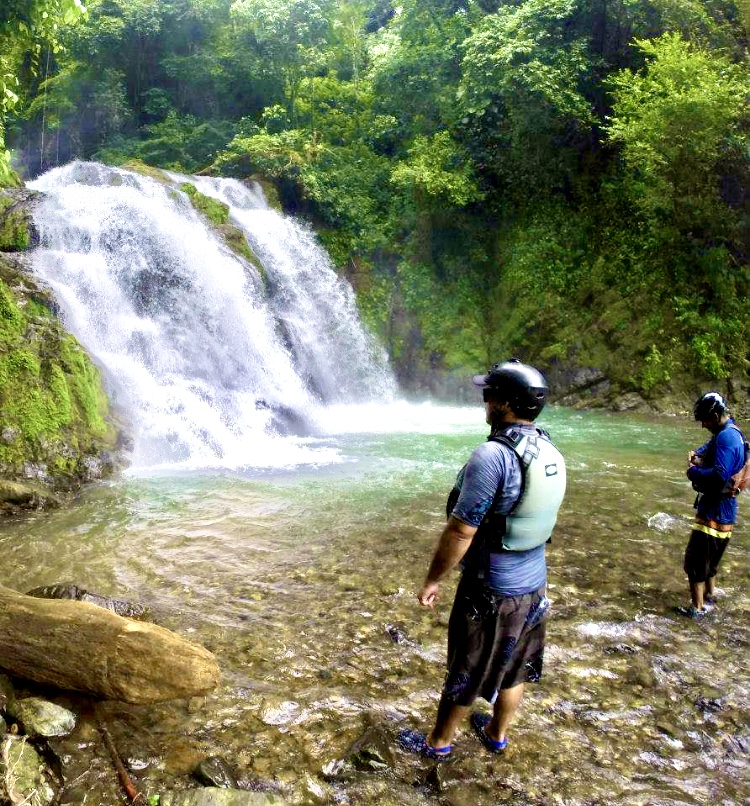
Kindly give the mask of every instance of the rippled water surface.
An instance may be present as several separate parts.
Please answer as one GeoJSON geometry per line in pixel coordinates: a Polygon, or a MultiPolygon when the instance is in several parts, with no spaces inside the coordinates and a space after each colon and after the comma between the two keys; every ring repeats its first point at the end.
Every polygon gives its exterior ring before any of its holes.
{"type": "MultiPolygon", "coordinates": [[[[706,432],[689,422],[553,410],[542,418],[569,462],[569,490],[548,555],[552,609],[543,681],[527,691],[504,758],[490,757],[466,727],[459,733],[453,758],[435,777],[429,764],[392,747],[393,763],[383,770],[330,775],[351,746],[372,725],[393,739],[400,727],[430,727],[443,674],[447,620],[456,577],[447,582],[434,612],[419,608],[415,598],[444,519],[444,499],[461,464],[485,433],[481,409],[414,410],[413,429],[370,431],[365,417],[358,433],[329,438],[314,446],[337,462],[270,472],[132,475],[90,490],[66,510],[1,524],[0,541],[7,585],[19,590],[68,580],[97,593],[149,604],[156,621],[213,650],[223,670],[222,687],[204,700],[143,707],[107,704],[109,729],[144,793],[190,786],[189,771],[204,756],[221,755],[246,785],[280,791],[291,803],[468,804],[748,804],[750,727],[748,521],[750,497],[743,496],[738,527],[722,563],[719,585],[726,593],[711,618],[696,624],[672,613],[674,605],[688,603],[682,558],[692,516],[693,493],[683,474],[687,450],[705,441],[706,432]],[[407,637],[396,644],[388,631],[395,625],[407,637]]],[[[117,784],[90,717],[83,716],[75,733],[58,748],[70,761],[65,803],[121,803],[117,784]]]]}

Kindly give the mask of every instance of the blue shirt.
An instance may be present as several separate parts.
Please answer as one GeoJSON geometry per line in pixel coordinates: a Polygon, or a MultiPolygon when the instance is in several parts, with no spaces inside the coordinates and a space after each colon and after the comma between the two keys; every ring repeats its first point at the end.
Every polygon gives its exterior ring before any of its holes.
{"type": "MultiPolygon", "coordinates": [[[[513,449],[503,443],[488,441],[476,448],[467,463],[458,474],[455,486],[460,492],[452,513],[453,517],[470,526],[479,527],[490,510],[497,494],[494,514],[507,515],[516,503],[521,493],[523,479],[519,460],[513,449]]],[[[504,596],[518,596],[535,591],[546,585],[547,573],[545,551],[545,544],[526,551],[503,551],[490,553],[490,565],[487,583],[494,592],[504,596]]],[[[523,430],[535,431],[534,427],[519,427],[523,430]]]]}
{"type": "Polygon", "coordinates": [[[730,478],[743,467],[745,460],[744,437],[731,418],[721,430],[702,446],[696,450],[696,454],[702,458],[702,464],[690,466],[688,476],[695,490],[701,493],[696,505],[697,516],[705,520],[712,520],[724,524],[734,524],[737,516],[738,504],[736,496],[728,495],[723,492],[730,478]]]}

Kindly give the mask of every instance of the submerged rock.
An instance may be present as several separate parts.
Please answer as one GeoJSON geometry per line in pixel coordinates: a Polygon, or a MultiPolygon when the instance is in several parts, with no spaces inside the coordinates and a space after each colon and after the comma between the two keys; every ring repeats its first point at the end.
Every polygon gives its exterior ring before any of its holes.
{"type": "Polygon", "coordinates": [[[393,643],[401,643],[406,640],[407,634],[404,628],[399,625],[386,625],[386,631],[393,643]]]}
{"type": "Polygon", "coordinates": [[[158,806],[283,806],[286,802],[279,796],[271,793],[259,792],[250,792],[233,789],[207,787],[202,789],[162,794],[158,806]]]}
{"type": "Polygon", "coordinates": [[[201,783],[209,787],[213,787],[231,789],[236,789],[238,785],[234,774],[227,763],[221,758],[216,756],[212,756],[204,759],[197,765],[193,772],[193,776],[201,783]]]}
{"type": "Polygon", "coordinates": [[[342,758],[328,763],[323,767],[322,772],[325,777],[330,780],[342,781],[351,779],[357,771],[362,772],[381,772],[393,768],[395,762],[391,747],[390,739],[384,730],[377,726],[370,726],[362,736],[353,743],[342,758]]]}
{"type": "Polygon", "coordinates": [[[704,696],[700,696],[695,702],[695,706],[703,713],[717,713],[726,709],[719,693],[711,692],[704,696]]]}
{"type": "Polygon", "coordinates": [[[149,612],[146,606],[125,601],[113,599],[90,592],[71,583],[61,583],[56,585],[38,587],[28,591],[27,595],[38,598],[72,600],[88,602],[111,611],[121,616],[136,619],[146,619],[149,612]]]}
{"type": "Polygon", "coordinates": [[[9,705],[7,712],[10,717],[19,722],[27,736],[32,737],[40,736],[47,737],[64,736],[69,734],[74,730],[76,723],[76,717],[71,711],[56,704],[37,697],[29,697],[22,699],[16,699],[9,705]]]}

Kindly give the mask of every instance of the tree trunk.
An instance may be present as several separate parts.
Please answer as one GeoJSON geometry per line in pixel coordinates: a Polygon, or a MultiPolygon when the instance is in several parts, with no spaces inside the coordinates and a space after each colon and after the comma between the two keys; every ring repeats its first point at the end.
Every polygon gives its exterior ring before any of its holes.
{"type": "Polygon", "coordinates": [[[215,688],[219,681],[219,668],[214,656],[207,649],[189,643],[175,633],[156,625],[127,619],[87,602],[39,599],[0,586],[0,667],[17,676],[65,689],[72,689],[102,698],[142,704],[202,695],[215,688]]]}

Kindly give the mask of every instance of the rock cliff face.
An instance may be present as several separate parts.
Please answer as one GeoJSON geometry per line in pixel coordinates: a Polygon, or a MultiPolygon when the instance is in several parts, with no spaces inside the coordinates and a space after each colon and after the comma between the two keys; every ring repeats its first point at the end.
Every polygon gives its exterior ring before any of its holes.
{"type": "Polygon", "coordinates": [[[31,217],[35,194],[25,189],[0,189],[0,513],[55,504],[64,495],[77,489],[82,483],[106,476],[113,470],[118,452],[119,430],[111,414],[99,371],[79,344],[59,323],[52,295],[35,281],[30,271],[28,251],[38,240],[31,217]]]}

